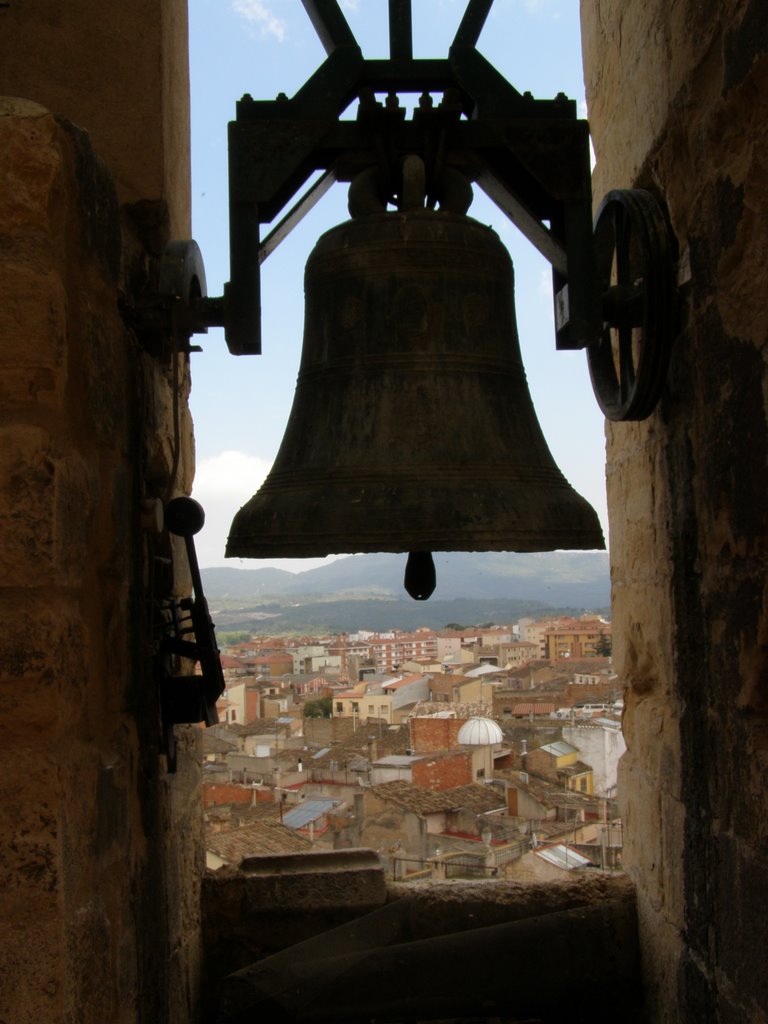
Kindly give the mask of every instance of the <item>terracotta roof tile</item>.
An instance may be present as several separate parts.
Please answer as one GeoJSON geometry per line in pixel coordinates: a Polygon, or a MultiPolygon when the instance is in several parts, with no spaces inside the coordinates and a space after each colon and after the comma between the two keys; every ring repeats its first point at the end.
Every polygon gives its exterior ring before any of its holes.
{"type": "Polygon", "coordinates": [[[506,806],[506,800],[501,791],[492,786],[479,783],[471,783],[444,791],[443,794],[446,798],[450,798],[454,807],[460,807],[472,811],[477,814],[486,813],[506,806]]]}
{"type": "Polygon", "coordinates": [[[430,791],[401,780],[397,780],[370,787],[372,791],[378,798],[390,801],[405,809],[420,815],[443,812],[451,809],[456,806],[450,799],[446,799],[445,794],[430,791]]]}
{"type": "Polygon", "coordinates": [[[427,814],[464,808],[479,814],[505,807],[505,798],[494,788],[483,784],[473,783],[438,792],[431,791],[401,780],[397,780],[371,787],[376,796],[386,800],[391,800],[406,809],[419,814],[427,814]]]}
{"type": "Polygon", "coordinates": [[[202,749],[204,755],[222,753],[227,753],[231,751],[237,750],[237,743],[233,741],[229,741],[219,736],[212,734],[206,729],[202,735],[202,749]]]}
{"type": "Polygon", "coordinates": [[[549,715],[555,711],[555,704],[542,702],[530,702],[526,703],[515,704],[510,711],[514,715],[527,715],[532,713],[535,715],[549,715]]]}
{"type": "Polygon", "coordinates": [[[229,864],[237,866],[245,857],[266,854],[273,854],[306,851],[313,846],[306,838],[279,822],[266,819],[241,828],[219,832],[209,836],[206,841],[207,849],[219,856],[229,864]]]}

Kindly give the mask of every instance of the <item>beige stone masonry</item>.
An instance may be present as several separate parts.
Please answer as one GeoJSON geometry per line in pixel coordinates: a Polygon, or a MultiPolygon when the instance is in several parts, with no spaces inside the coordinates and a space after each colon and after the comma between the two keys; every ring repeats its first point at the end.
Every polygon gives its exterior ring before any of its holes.
{"type": "Polygon", "coordinates": [[[624,728],[628,749],[621,767],[626,866],[637,884],[641,941],[653,1022],[768,1021],[765,913],[765,822],[768,817],[768,602],[766,598],[767,513],[768,290],[768,61],[765,4],[756,0],[699,0],[632,2],[581,0],[583,48],[589,118],[597,159],[593,182],[595,203],[611,188],[646,187],[665,204],[679,248],[679,307],[666,312],[680,324],[661,404],[646,422],[607,426],[607,469],[613,596],[614,668],[628,684],[624,728]]]}
{"type": "Polygon", "coordinates": [[[52,3],[48,0],[15,1],[0,8],[0,95],[24,97],[86,129],[113,174],[121,204],[162,200],[168,204],[172,237],[188,238],[190,229],[189,96],[187,0],[140,0],[107,6],[98,0],[69,0],[65,3],[52,3]]]}
{"type": "MultiPolygon", "coordinates": [[[[181,731],[178,774],[168,777],[159,746],[157,684],[152,673],[151,541],[138,528],[141,501],[167,488],[173,445],[170,365],[146,355],[119,315],[121,233],[118,205],[111,179],[83,132],[28,101],[0,99],[0,446],[0,717],[3,729],[0,799],[0,1020],[21,1024],[99,1024],[140,1020],[184,1024],[194,1019],[198,1000],[200,879],[203,867],[198,730],[181,731]],[[153,483],[146,469],[154,458],[153,483]]],[[[188,484],[192,465],[188,414],[181,394],[182,445],[178,485],[188,484]]]]}

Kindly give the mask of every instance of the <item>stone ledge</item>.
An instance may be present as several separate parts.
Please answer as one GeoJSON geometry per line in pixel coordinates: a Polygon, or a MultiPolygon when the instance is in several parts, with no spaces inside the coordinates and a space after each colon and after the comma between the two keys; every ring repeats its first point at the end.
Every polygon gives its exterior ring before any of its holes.
{"type": "Polygon", "coordinates": [[[603,876],[559,884],[530,886],[489,882],[402,887],[386,905],[256,962],[222,980],[218,1024],[245,1024],[262,1017],[285,1024],[377,1020],[485,1019],[511,1015],[546,1020],[569,1019],[607,1023],[620,1019],[627,1024],[643,1022],[634,892],[629,880],[603,876]],[[602,996],[598,1005],[592,997],[598,990],[602,996]]]}
{"type": "Polygon", "coordinates": [[[301,943],[325,943],[324,934],[345,924],[353,928],[358,941],[366,932],[366,916],[386,910],[389,939],[380,923],[373,927],[376,942],[418,941],[547,916],[593,909],[599,916],[601,907],[620,907],[634,919],[635,893],[628,877],[598,875],[555,883],[530,885],[511,881],[475,881],[386,883],[378,855],[369,848],[246,858],[240,870],[225,868],[206,874],[203,884],[203,942],[206,977],[203,989],[208,1020],[214,1020],[215,1006],[224,976],[301,943]]]}
{"type": "Polygon", "coordinates": [[[366,849],[337,850],[247,857],[241,862],[239,875],[247,889],[249,906],[255,907],[263,899],[263,909],[301,912],[328,907],[367,908],[383,904],[386,899],[386,885],[382,866],[375,851],[366,849]]]}
{"type": "Polygon", "coordinates": [[[251,876],[258,875],[294,873],[304,874],[319,872],[361,870],[369,871],[373,870],[381,874],[383,869],[375,850],[363,848],[355,848],[346,850],[301,852],[273,855],[261,855],[244,858],[240,865],[240,871],[251,876]]]}
{"type": "Polygon", "coordinates": [[[381,863],[374,850],[352,849],[245,858],[242,870],[227,868],[207,872],[203,879],[202,900],[204,982],[202,992],[206,1011],[213,1014],[219,983],[224,975],[380,908],[387,902],[387,888],[381,863]]]}

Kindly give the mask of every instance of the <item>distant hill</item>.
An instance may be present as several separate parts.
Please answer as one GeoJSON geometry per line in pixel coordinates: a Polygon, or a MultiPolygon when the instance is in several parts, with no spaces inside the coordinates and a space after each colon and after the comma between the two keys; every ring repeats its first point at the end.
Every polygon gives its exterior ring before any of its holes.
{"type": "Polygon", "coordinates": [[[402,586],[406,555],[396,554],[354,555],[298,574],[276,569],[211,568],[202,570],[203,585],[220,629],[301,630],[313,625],[329,630],[408,628],[433,624],[434,629],[451,621],[473,623],[487,621],[508,622],[527,614],[543,614],[552,609],[578,611],[608,608],[610,601],[609,559],[605,552],[490,553],[436,553],[437,589],[429,602],[414,602],[405,593],[402,586]]]}
{"type": "Polygon", "coordinates": [[[511,623],[524,616],[541,617],[552,613],[579,614],[583,608],[557,608],[537,602],[498,599],[489,601],[465,599],[419,602],[406,598],[402,600],[382,600],[304,601],[283,605],[275,604],[261,605],[256,608],[217,608],[211,603],[212,617],[219,633],[230,632],[316,634],[370,630],[377,632],[398,629],[410,631],[423,627],[439,630],[451,623],[466,625],[511,623]]]}

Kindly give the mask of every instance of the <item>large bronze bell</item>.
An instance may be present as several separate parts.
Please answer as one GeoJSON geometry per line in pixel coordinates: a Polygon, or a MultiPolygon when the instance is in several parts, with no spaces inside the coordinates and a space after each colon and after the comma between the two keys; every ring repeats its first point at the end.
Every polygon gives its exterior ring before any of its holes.
{"type": "Polygon", "coordinates": [[[590,549],[605,547],[596,512],[568,484],[552,458],[535,414],[521,360],[514,309],[512,263],[496,232],[463,215],[423,210],[359,216],[324,233],[308,259],[305,275],[306,305],[304,347],[290,420],[273,467],[259,492],[236,514],[228,540],[227,556],[322,556],[330,553],[590,549]]]}

